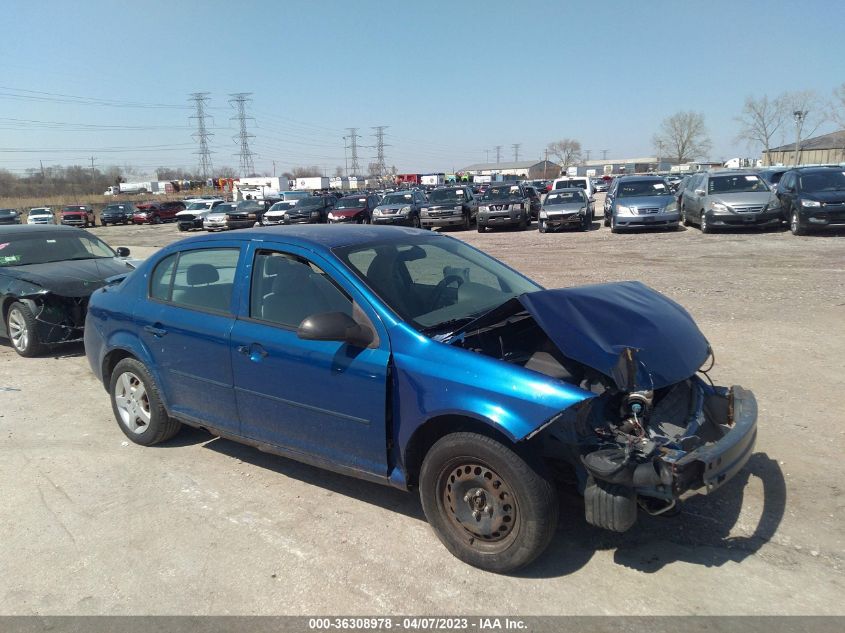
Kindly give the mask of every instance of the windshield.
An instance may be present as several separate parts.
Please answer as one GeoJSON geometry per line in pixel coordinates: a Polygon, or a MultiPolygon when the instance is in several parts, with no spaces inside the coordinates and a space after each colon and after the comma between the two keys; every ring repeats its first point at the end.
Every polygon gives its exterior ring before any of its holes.
{"type": "Polygon", "coordinates": [[[224,214],[235,211],[238,205],[234,203],[227,203],[219,205],[213,209],[213,214],[224,214]]]}
{"type": "Polygon", "coordinates": [[[732,175],[728,176],[714,176],[709,178],[708,185],[708,194],[721,193],[760,192],[768,191],[768,187],[763,180],[756,175],[732,175]]]}
{"type": "Polygon", "coordinates": [[[361,208],[366,206],[366,198],[341,198],[336,205],[335,209],[348,209],[361,208]]]}
{"type": "Polygon", "coordinates": [[[299,201],[295,205],[297,209],[308,208],[313,208],[320,207],[323,201],[321,197],[314,196],[310,196],[309,198],[304,198],[299,201]]]}
{"type": "Polygon", "coordinates": [[[127,209],[125,205],[108,205],[110,206],[106,206],[103,210],[103,213],[108,212],[116,212],[128,210],[127,209]]]}
{"type": "Polygon", "coordinates": [[[583,195],[580,191],[572,192],[549,193],[546,198],[544,204],[549,205],[567,204],[576,203],[583,203],[584,199],[583,195]]]}
{"type": "Polygon", "coordinates": [[[211,208],[212,204],[211,202],[194,202],[189,204],[185,209],[193,211],[198,210],[205,210],[211,208]]]}
{"type": "Polygon", "coordinates": [[[429,202],[433,203],[448,202],[454,202],[463,201],[464,197],[464,189],[440,189],[432,192],[429,197],[429,202]]]}
{"type": "Polygon", "coordinates": [[[0,238],[0,267],[22,266],[32,264],[40,264],[61,261],[103,258],[111,258],[116,257],[114,251],[99,239],[91,235],[46,233],[41,235],[34,235],[30,234],[25,237],[10,239],[8,235],[0,238]]]}
{"type": "Polygon", "coordinates": [[[482,201],[495,200],[506,200],[515,197],[521,197],[519,186],[502,185],[504,186],[492,186],[487,189],[482,197],[482,201]]]}
{"type": "Polygon", "coordinates": [[[382,200],[380,204],[383,205],[391,205],[410,204],[412,201],[412,195],[410,194],[392,193],[385,196],[382,200]]]}
{"type": "Polygon", "coordinates": [[[455,239],[431,236],[419,238],[410,243],[395,243],[339,247],[333,251],[346,264],[392,309],[415,328],[427,334],[447,334],[517,295],[542,289],[538,285],[510,269],[497,260],[455,239]]]}
{"type": "Polygon", "coordinates": [[[311,194],[308,192],[284,192],[281,194],[285,201],[297,201],[304,198],[311,197],[311,194]]]}
{"type": "Polygon", "coordinates": [[[282,201],[273,204],[268,211],[272,212],[273,211],[283,211],[288,210],[294,207],[296,203],[295,201],[282,201]]]}
{"type": "Polygon", "coordinates": [[[42,215],[53,214],[50,210],[42,208],[35,208],[30,210],[30,215],[42,215]]]}
{"type": "Polygon", "coordinates": [[[840,191],[845,190],[845,171],[830,170],[830,171],[802,174],[800,177],[801,185],[801,189],[806,192],[825,191],[840,191]]]}
{"type": "Polygon", "coordinates": [[[587,189],[587,181],[583,179],[573,179],[571,180],[565,180],[559,181],[555,183],[555,189],[575,188],[587,189]]]}
{"type": "Polygon", "coordinates": [[[670,195],[664,180],[642,180],[638,181],[620,182],[618,186],[616,194],[618,198],[670,195]]]}

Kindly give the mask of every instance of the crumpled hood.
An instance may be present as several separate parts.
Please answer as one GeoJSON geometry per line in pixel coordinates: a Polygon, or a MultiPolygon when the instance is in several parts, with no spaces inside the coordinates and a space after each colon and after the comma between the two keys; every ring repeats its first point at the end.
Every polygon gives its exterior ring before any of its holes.
{"type": "Polygon", "coordinates": [[[538,291],[521,295],[518,300],[564,355],[611,377],[620,390],[628,391],[656,389],[671,385],[692,376],[703,364],[710,353],[709,343],[684,308],[667,297],[639,282],[625,282],[538,291]]]}
{"type": "Polygon", "coordinates": [[[35,285],[61,296],[74,297],[85,297],[104,285],[106,278],[132,271],[134,267],[125,260],[113,258],[53,262],[42,264],[33,264],[15,267],[5,267],[0,270],[0,274],[35,285]]]}

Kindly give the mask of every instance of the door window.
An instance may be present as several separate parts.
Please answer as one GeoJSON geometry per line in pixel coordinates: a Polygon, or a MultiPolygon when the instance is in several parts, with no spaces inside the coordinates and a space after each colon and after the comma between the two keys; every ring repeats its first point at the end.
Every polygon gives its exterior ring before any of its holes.
{"type": "Polygon", "coordinates": [[[240,250],[236,248],[217,248],[187,251],[172,255],[161,261],[155,268],[151,277],[150,297],[181,306],[205,310],[221,312],[229,311],[231,303],[233,284],[240,250]]]}
{"type": "Polygon", "coordinates": [[[253,270],[250,304],[250,317],[256,319],[291,328],[297,328],[304,319],[315,314],[331,312],[342,312],[352,317],[352,300],[331,281],[326,273],[314,264],[300,257],[273,251],[259,251],[256,255],[253,270]]]}

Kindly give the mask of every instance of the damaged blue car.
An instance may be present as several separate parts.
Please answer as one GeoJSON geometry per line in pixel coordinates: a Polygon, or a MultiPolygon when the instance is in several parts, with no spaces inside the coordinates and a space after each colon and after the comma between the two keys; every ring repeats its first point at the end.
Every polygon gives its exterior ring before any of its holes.
{"type": "Polygon", "coordinates": [[[445,235],[399,227],[306,225],[266,228],[190,238],[164,248],[132,272],[92,294],[85,326],[85,346],[90,366],[110,394],[114,414],[123,433],[137,444],[150,445],[172,438],[184,424],[313,465],[406,490],[418,490],[425,515],[443,544],[458,558],[480,568],[502,573],[516,570],[538,557],[553,538],[558,518],[558,487],[567,479],[583,492],[588,523],[619,532],[632,527],[640,511],[658,514],[673,508],[687,491],[713,492],[739,471],[750,457],[756,437],[756,403],[751,393],[739,387],[716,387],[701,370],[713,358],[710,346],[687,312],[675,302],[637,282],[547,290],[488,255],[445,235]]]}

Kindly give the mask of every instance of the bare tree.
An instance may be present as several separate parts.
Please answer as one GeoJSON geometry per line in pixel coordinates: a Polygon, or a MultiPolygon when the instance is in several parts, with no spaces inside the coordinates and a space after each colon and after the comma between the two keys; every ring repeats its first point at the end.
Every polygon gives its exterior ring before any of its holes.
{"type": "Polygon", "coordinates": [[[844,83],[834,90],[833,97],[833,101],[830,109],[832,113],[832,117],[836,124],[842,128],[845,128],[845,83],[844,83]]]}
{"type": "Polygon", "coordinates": [[[342,166],[336,166],[335,171],[335,177],[342,177],[344,174],[344,170],[342,166]]]}
{"type": "Polygon", "coordinates": [[[548,143],[547,148],[548,152],[556,161],[560,166],[563,173],[569,166],[579,163],[581,160],[582,151],[580,142],[574,139],[565,138],[556,142],[548,143]]]}
{"type": "Polygon", "coordinates": [[[769,154],[775,134],[784,125],[786,113],[783,96],[770,100],[765,94],[762,98],[756,99],[750,96],[746,98],[741,116],[736,119],[742,125],[736,139],[748,141],[749,145],[754,144],[762,146],[764,165],[768,165],[769,159],[769,154]]]}
{"type": "Polygon", "coordinates": [[[292,174],[294,178],[315,177],[322,176],[323,173],[319,166],[313,165],[315,166],[303,166],[293,167],[292,174]]]}
{"type": "Polygon", "coordinates": [[[795,124],[795,153],[794,160],[795,164],[799,164],[799,154],[802,142],[813,136],[820,126],[828,120],[829,116],[822,102],[813,90],[786,93],[782,96],[787,117],[791,116],[795,124]]]}
{"type": "Polygon", "coordinates": [[[223,166],[215,169],[218,177],[227,178],[238,178],[238,170],[230,166],[223,166]]]}
{"type": "Polygon", "coordinates": [[[690,111],[685,112],[679,112],[663,120],[658,133],[653,136],[654,147],[667,152],[667,157],[679,164],[691,161],[701,156],[706,156],[712,146],[705,126],[703,114],[690,111]]]}

